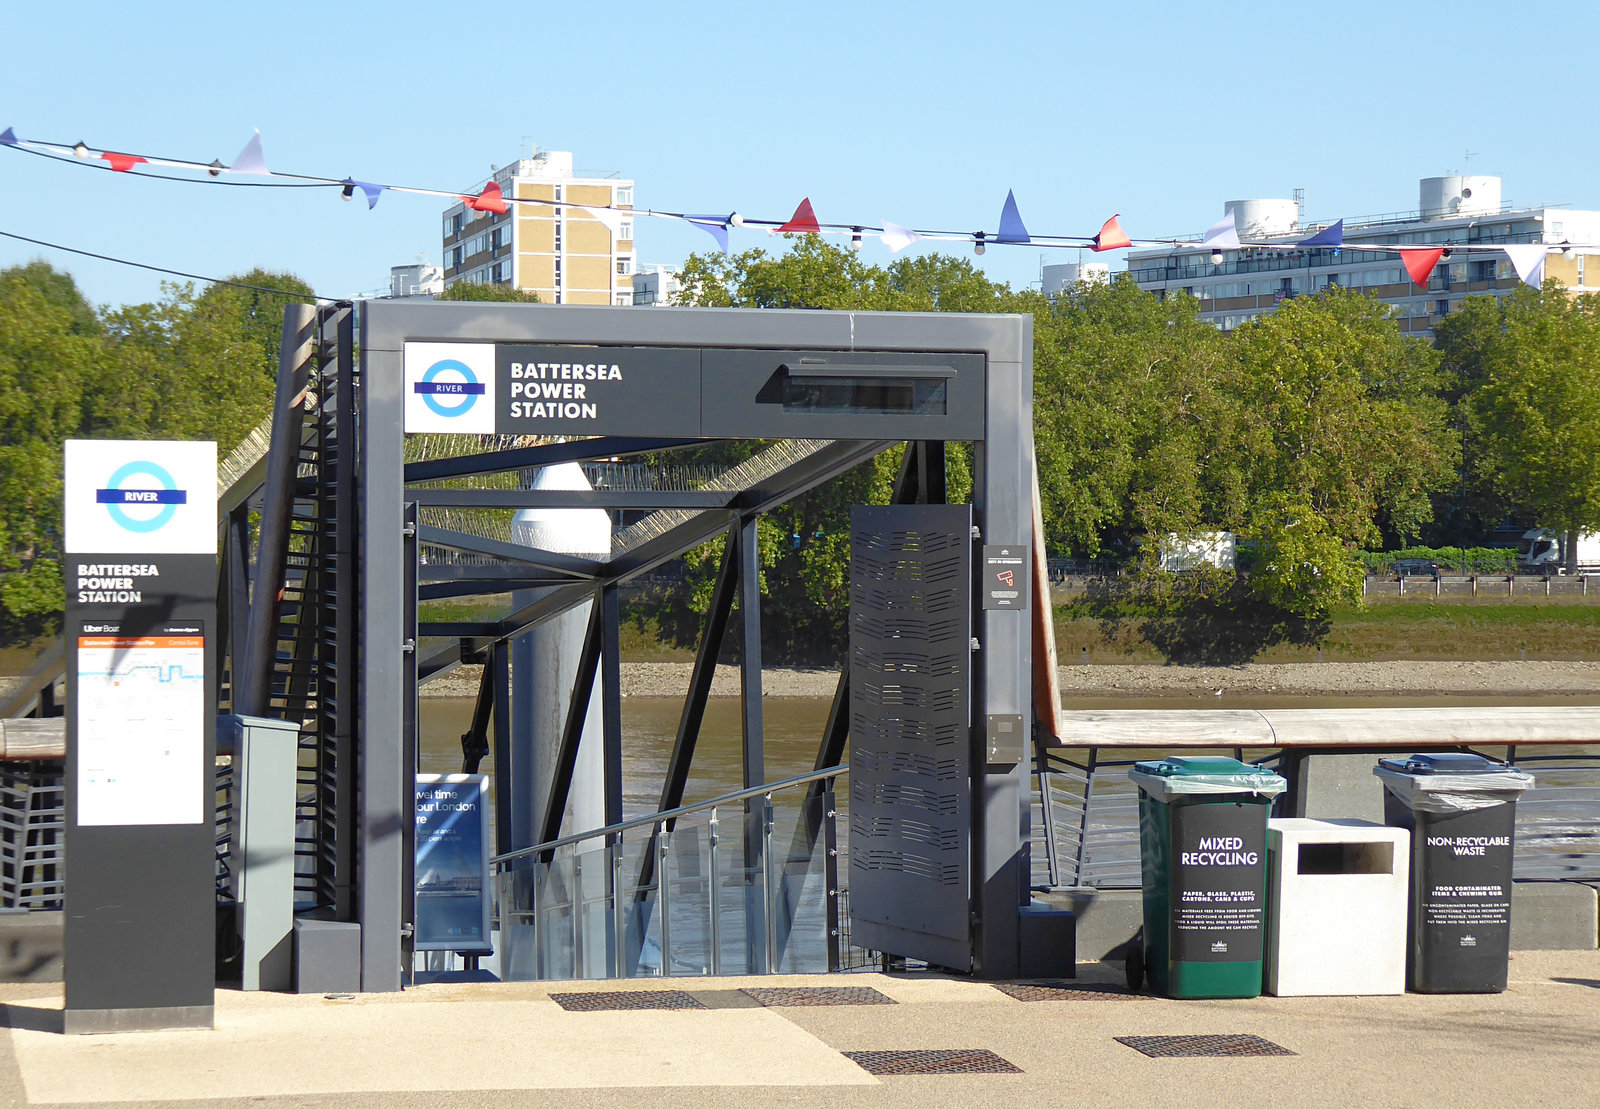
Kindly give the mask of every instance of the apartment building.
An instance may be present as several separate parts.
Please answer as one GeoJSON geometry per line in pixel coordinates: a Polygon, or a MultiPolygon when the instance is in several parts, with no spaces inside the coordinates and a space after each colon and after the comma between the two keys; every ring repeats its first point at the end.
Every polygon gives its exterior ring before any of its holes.
{"type": "Polygon", "coordinates": [[[635,261],[633,203],[634,181],[609,175],[575,173],[571,152],[540,151],[501,168],[466,194],[478,195],[492,180],[505,198],[549,203],[509,204],[506,213],[478,212],[460,201],[446,209],[443,218],[443,258],[445,286],[466,282],[499,284],[537,293],[544,303],[607,305],[632,305],[635,261]]]}
{"type": "Polygon", "coordinates": [[[1128,272],[1141,287],[1162,295],[1179,289],[1200,299],[1202,318],[1226,331],[1273,310],[1286,299],[1319,291],[1332,285],[1366,290],[1394,307],[1403,331],[1429,337],[1436,321],[1460,307],[1464,297],[1476,294],[1508,295],[1521,282],[1504,252],[1486,248],[1504,244],[1548,244],[1544,274],[1576,292],[1600,292],[1600,213],[1559,206],[1517,208],[1503,201],[1501,177],[1455,175],[1421,180],[1418,209],[1345,221],[1342,246],[1296,246],[1332,224],[1304,222],[1297,200],[1266,199],[1227,201],[1223,213],[1232,212],[1242,246],[1219,251],[1197,250],[1198,240],[1183,246],[1136,250],[1128,253],[1128,272]],[[1445,246],[1450,249],[1423,287],[1411,282],[1398,254],[1374,246],[1445,246]]]}

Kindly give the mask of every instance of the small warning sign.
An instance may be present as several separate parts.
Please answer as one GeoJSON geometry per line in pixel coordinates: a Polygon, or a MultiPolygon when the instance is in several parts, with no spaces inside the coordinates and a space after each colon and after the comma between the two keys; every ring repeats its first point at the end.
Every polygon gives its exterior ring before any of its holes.
{"type": "Polygon", "coordinates": [[[1009,609],[1023,610],[1028,607],[1031,549],[1025,545],[1004,546],[984,545],[983,552],[982,608],[986,610],[1009,609]]]}

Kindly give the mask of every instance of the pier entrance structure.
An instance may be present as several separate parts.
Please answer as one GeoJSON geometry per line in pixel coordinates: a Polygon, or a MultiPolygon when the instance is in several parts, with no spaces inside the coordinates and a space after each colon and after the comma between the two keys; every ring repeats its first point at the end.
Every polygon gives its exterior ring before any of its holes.
{"type": "MultiPolygon", "coordinates": [[[[592,691],[600,684],[604,825],[622,822],[622,732],[618,683],[618,587],[721,535],[726,550],[658,807],[679,806],[724,630],[733,618],[740,626],[744,786],[764,785],[757,522],[760,515],[903,442],[907,446],[893,505],[857,512],[853,524],[852,653],[817,753],[817,770],[835,767],[853,736],[851,915],[858,945],[1000,979],[1019,973],[1019,916],[1029,897],[1027,755],[1032,673],[1026,554],[1032,550],[1032,335],[1028,317],[764,310],[653,310],[386,301],[290,312],[273,444],[264,484],[256,578],[244,617],[248,506],[235,506],[224,569],[233,592],[234,711],[305,716],[302,813],[311,865],[299,891],[329,923],[359,926],[359,984],[364,991],[398,990],[410,953],[418,685],[469,661],[486,664],[474,726],[463,739],[465,770],[492,750],[498,779],[496,853],[534,846],[516,842],[509,824],[528,782],[508,773],[511,647],[533,629],[587,603],[590,613],[546,797],[535,798],[537,845],[594,829],[561,827],[592,691]],[[728,440],[764,441],[746,461],[689,491],[533,488],[513,475],[558,464],[656,455],[728,440]],[[633,523],[613,529],[609,552],[580,556],[529,545],[526,534],[471,525],[498,511],[572,509],[626,510],[633,523]],[[508,591],[519,603],[493,621],[419,621],[418,602],[508,591]],[[974,478],[971,505],[945,506],[945,447],[970,442],[974,478]],[[417,434],[469,436],[424,459],[406,441],[417,434]],[[1018,588],[974,588],[985,564],[1018,588]]],[[[744,820],[744,865],[759,869],[762,840],[744,820]]],[[[749,970],[771,969],[753,944],[749,970]]]]}

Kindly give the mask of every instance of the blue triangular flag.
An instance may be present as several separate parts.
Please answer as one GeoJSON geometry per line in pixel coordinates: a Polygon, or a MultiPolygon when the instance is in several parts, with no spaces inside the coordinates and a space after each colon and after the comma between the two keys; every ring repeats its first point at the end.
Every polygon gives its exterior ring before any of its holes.
{"type": "Polygon", "coordinates": [[[19,141],[15,135],[14,131],[11,127],[7,127],[3,132],[0,132],[0,145],[18,145],[19,141]]]}
{"type": "Polygon", "coordinates": [[[374,209],[381,194],[386,186],[347,179],[345,183],[360,189],[367,200],[369,210],[374,209]]]}
{"type": "Polygon", "coordinates": [[[1343,220],[1341,219],[1335,223],[1323,229],[1314,235],[1297,243],[1300,247],[1338,247],[1343,245],[1343,220]]]}
{"type": "Polygon", "coordinates": [[[726,223],[728,217],[717,215],[684,215],[684,219],[710,234],[717,242],[724,254],[729,253],[729,238],[726,223]]]}
{"type": "Polygon", "coordinates": [[[1026,244],[1032,241],[1023,223],[1012,191],[1008,189],[1008,194],[1000,218],[999,229],[994,241],[1001,243],[1026,244]]]}

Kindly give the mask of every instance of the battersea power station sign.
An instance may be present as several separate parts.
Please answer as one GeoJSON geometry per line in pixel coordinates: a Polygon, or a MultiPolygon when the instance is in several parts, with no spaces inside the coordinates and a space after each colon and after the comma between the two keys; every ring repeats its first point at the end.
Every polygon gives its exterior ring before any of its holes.
{"type": "Polygon", "coordinates": [[[548,347],[504,344],[412,342],[404,346],[406,432],[594,435],[600,433],[699,434],[699,352],[656,348],[548,347]]]}
{"type": "Polygon", "coordinates": [[[811,438],[981,438],[983,431],[983,356],[961,352],[845,351],[408,341],[403,346],[403,426],[406,432],[519,435],[811,438]]]}

